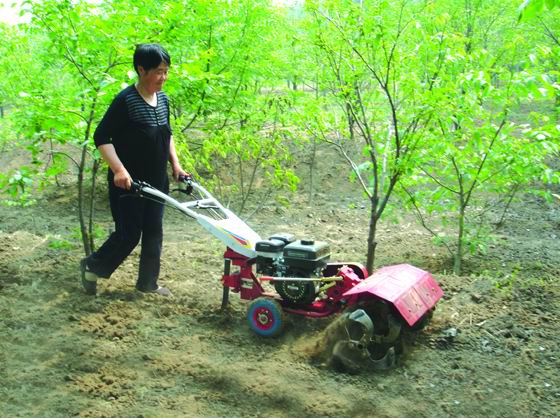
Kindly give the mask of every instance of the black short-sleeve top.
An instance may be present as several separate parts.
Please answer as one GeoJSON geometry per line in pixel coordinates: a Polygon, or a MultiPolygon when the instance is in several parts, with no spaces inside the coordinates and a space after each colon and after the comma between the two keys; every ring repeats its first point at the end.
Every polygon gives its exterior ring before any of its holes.
{"type": "MultiPolygon", "coordinates": [[[[112,143],[119,158],[133,179],[145,181],[162,190],[167,186],[167,163],[169,159],[169,151],[171,132],[169,117],[169,101],[164,92],[157,92],[157,105],[153,106],[147,103],[138,92],[135,86],[131,85],[120,92],[114,99],[95,131],[94,140],[97,147],[104,144],[112,143]]],[[[109,168],[109,180],[112,184],[113,174],[109,168]]]]}

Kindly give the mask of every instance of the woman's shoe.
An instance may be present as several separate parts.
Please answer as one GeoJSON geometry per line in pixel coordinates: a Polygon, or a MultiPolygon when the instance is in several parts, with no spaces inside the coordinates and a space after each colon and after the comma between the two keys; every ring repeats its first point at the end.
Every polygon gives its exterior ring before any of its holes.
{"type": "Polygon", "coordinates": [[[87,264],[87,259],[85,258],[80,261],[81,281],[83,287],[87,295],[96,295],[96,286],[98,277],[95,273],[88,271],[87,264]]]}
{"type": "Polygon", "coordinates": [[[147,294],[157,294],[161,296],[168,297],[172,297],[173,295],[171,291],[167,288],[166,287],[158,286],[158,288],[153,290],[148,290],[146,291],[136,288],[139,292],[147,294]]]}

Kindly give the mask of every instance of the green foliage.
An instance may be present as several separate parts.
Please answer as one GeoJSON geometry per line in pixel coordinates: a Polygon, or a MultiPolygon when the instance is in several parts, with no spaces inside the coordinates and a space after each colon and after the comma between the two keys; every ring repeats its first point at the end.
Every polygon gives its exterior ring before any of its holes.
{"type": "Polygon", "coordinates": [[[545,9],[546,10],[550,11],[560,5],[560,0],[524,0],[519,9],[519,20],[526,19],[531,19],[542,13],[545,9]]]}
{"type": "MultiPolygon", "coordinates": [[[[0,151],[23,149],[30,158],[19,166],[5,169],[0,176],[0,187],[9,204],[29,204],[33,198],[31,192],[59,180],[64,173],[75,174],[79,192],[80,237],[87,252],[91,251],[96,233],[89,212],[98,158],[92,142],[93,130],[117,91],[136,80],[130,58],[137,42],[160,42],[171,52],[172,64],[166,90],[170,98],[174,138],[183,166],[205,181],[225,200],[234,200],[242,213],[249,203],[267,202],[273,190],[295,190],[299,181],[292,169],[296,157],[313,167],[318,140],[333,145],[350,165],[349,173],[371,202],[368,267],[373,265],[376,225],[391,208],[396,191],[459,264],[465,253],[484,251],[491,228],[485,215],[494,202],[504,202],[518,191],[560,181],[556,168],[549,163],[560,154],[559,15],[558,0],[526,0],[519,9],[509,1],[358,1],[345,0],[309,1],[290,9],[276,8],[268,0],[149,0],[139,3],[121,0],[98,2],[83,0],[25,0],[32,22],[15,26],[1,25],[0,64],[4,71],[0,83],[0,151]]],[[[279,195],[281,205],[290,201],[279,195]]]]}
{"type": "Polygon", "coordinates": [[[314,108],[323,112],[305,112],[311,117],[304,123],[310,134],[336,146],[352,168],[353,174],[371,201],[371,213],[367,268],[372,269],[376,243],[375,239],[376,226],[388,205],[396,185],[403,179],[411,175],[418,151],[429,149],[430,133],[428,129],[442,94],[440,83],[442,68],[453,65],[447,45],[455,40],[440,29],[453,20],[448,14],[442,13],[432,22],[434,9],[432,4],[376,1],[363,3],[332,1],[310,3],[310,42],[316,49],[315,57],[321,64],[319,68],[327,70],[317,74],[319,81],[317,89],[329,94],[315,96],[314,108]]]}
{"type": "Polygon", "coordinates": [[[243,203],[253,191],[255,175],[266,176],[268,184],[273,188],[294,187],[297,182],[287,163],[290,156],[285,122],[289,114],[289,100],[278,86],[282,81],[282,70],[288,67],[287,57],[277,52],[283,47],[277,38],[278,34],[289,36],[280,14],[265,1],[249,1],[221,2],[214,2],[174,3],[169,6],[169,33],[163,32],[161,43],[169,36],[170,51],[174,59],[171,78],[166,88],[172,99],[172,103],[175,129],[174,133],[180,154],[192,170],[201,172],[206,180],[219,186],[223,196],[237,192],[243,203]],[[228,178],[234,181],[223,182],[228,178]]]}
{"type": "Polygon", "coordinates": [[[74,248],[74,245],[69,241],[63,238],[59,235],[53,235],[55,236],[50,236],[48,240],[48,247],[57,250],[70,250],[74,248]]]}
{"type": "MultiPolygon", "coordinates": [[[[275,31],[281,32],[282,19],[266,1],[219,1],[175,2],[154,0],[135,5],[125,1],[93,2],[86,1],[30,0],[23,3],[31,16],[31,22],[17,27],[1,27],[7,41],[2,46],[1,63],[9,75],[0,81],[0,105],[7,102],[11,108],[10,119],[16,122],[18,140],[31,154],[34,173],[25,177],[41,184],[53,183],[69,167],[77,174],[79,220],[86,255],[93,250],[91,202],[94,184],[98,157],[93,146],[92,135],[98,121],[116,93],[136,78],[130,60],[135,45],[144,42],[159,42],[169,49],[173,62],[168,92],[172,100],[172,121],[180,156],[185,166],[194,172],[202,169],[209,180],[217,184],[232,161],[239,166],[237,179],[225,194],[240,189],[243,205],[253,192],[255,175],[268,176],[270,188],[294,188],[298,180],[289,169],[289,151],[285,145],[289,138],[283,131],[282,97],[274,92],[276,72],[284,64],[276,55],[275,31]],[[264,87],[270,94],[260,94],[264,87]]],[[[4,189],[10,193],[22,192],[23,179],[13,177],[4,189]]],[[[19,199],[29,196],[19,193],[19,199]]]]}
{"type": "Polygon", "coordinates": [[[6,174],[0,173],[0,190],[9,197],[0,201],[3,205],[12,206],[28,206],[36,203],[36,200],[31,197],[30,189],[33,184],[33,172],[29,167],[21,166],[20,168],[6,174]]]}
{"type": "MultiPolygon", "coordinates": [[[[462,257],[466,251],[480,251],[480,240],[487,236],[489,229],[480,224],[486,221],[481,218],[489,208],[490,200],[540,180],[545,173],[552,173],[546,163],[548,154],[557,147],[552,134],[542,130],[542,121],[534,125],[534,120],[518,120],[522,115],[513,118],[516,109],[531,106],[534,101],[547,96],[547,90],[541,81],[548,78],[537,76],[530,62],[524,62],[525,55],[530,47],[521,33],[508,41],[502,40],[499,32],[486,31],[486,39],[474,39],[468,35],[477,29],[466,19],[460,27],[460,21],[455,21],[455,29],[448,35],[447,47],[457,52],[448,55],[449,64],[441,68],[437,85],[434,90],[436,115],[429,129],[432,136],[428,146],[417,154],[415,173],[402,181],[403,188],[424,224],[449,250],[455,260],[455,273],[460,274],[462,257]],[[435,224],[440,224],[439,230],[451,227],[456,231],[453,236],[442,237],[435,227],[428,227],[425,217],[437,215],[435,224]],[[494,45],[493,53],[488,52],[487,45],[494,45]],[[533,131],[532,126],[539,126],[538,132],[533,131]]],[[[512,16],[504,12],[502,25],[514,26],[512,16]]]]}

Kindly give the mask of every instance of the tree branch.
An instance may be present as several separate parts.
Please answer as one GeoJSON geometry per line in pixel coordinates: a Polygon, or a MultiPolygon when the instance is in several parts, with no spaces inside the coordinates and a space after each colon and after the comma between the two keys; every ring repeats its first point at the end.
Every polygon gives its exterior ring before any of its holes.
{"type": "Polygon", "coordinates": [[[443,188],[451,192],[452,193],[459,195],[460,194],[458,191],[454,190],[450,187],[445,185],[438,179],[426,171],[424,168],[420,167],[420,169],[423,173],[429,177],[436,183],[443,188]]]}
{"type": "Polygon", "coordinates": [[[64,152],[55,151],[51,151],[48,153],[52,156],[59,155],[67,157],[70,161],[74,163],[79,170],[80,168],[80,164],[70,155],[64,152]]]}
{"type": "Polygon", "coordinates": [[[401,187],[409,197],[410,200],[414,207],[417,219],[419,220],[424,229],[425,229],[436,238],[441,240],[441,241],[445,246],[450,255],[453,256],[454,254],[450,246],[443,240],[442,240],[440,236],[428,226],[424,217],[414,197],[410,191],[405,187],[401,183],[401,187]]]}
{"type": "Polygon", "coordinates": [[[501,123],[495,133],[479,165],[477,172],[473,181],[469,189],[466,194],[465,204],[467,204],[471,197],[473,191],[478,181],[481,172],[487,160],[493,146],[500,133],[506,122],[506,116],[505,114],[501,123]]]}

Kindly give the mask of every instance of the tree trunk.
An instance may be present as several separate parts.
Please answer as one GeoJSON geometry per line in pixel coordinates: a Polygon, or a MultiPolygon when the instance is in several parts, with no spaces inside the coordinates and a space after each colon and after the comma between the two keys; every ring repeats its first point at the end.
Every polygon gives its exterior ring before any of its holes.
{"type": "Polygon", "coordinates": [[[454,265],[453,270],[455,275],[461,275],[462,271],[462,261],[464,249],[464,244],[463,240],[464,232],[465,206],[461,205],[459,217],[459,226],[456,252],[454,256],[454,265]]]}
{"type": "Polygon", "coordinates": [[[95,251],[94,235],[93,228],[94,217],[95,201],[96,180],[97,174],[100,164],[99,160],[95,159],[93,162],[92,173],[91,186],[89,208],[88,231],[89,235],[90,249],[92,252],[95,251]]]}
{"type": "Polygon", "coordinates": [[[310,169],[309,176],[309,187],[308,202],[310,205],[313,203],[314,183],[314,173],[316,156],[317,148],[317,141],[314,137],[313,140],[313,145],[311,155],[311,160],[309,165],[310,169]]]}
{"type": "Polygon", "coordinates": [[[496,224],[496,228],[501,228],[503,225],[505,218],[507,212],[520,186],[519,184],[515,184],[512,188],[511,192],[505,207],[499,220],[496,224]]]}
{"type": "MultiPolygon", "coordinates": [[[[246,191],[242,195],[242,199],[241,206],[239,210],[239,214],[243,212],[246,204],[252,192],[256,178],[256,174],[260,164],[262,149],[261,149],[255,160],[252,172],[250,181],[246,188],[246,191]]],[[[239,169],[242,171],[242,168],[239,169]]]]}
{"type": "Polygon", "coordinates": [[[376,228],[378,220],[377,211],[377,203],[376,199],[372,199],[371,205],[370,220],[368,239],[367,258],[366,267],[370,275],[373,271],[375,259],[375,253],[377,244],[376,239],[376,228]]]}
{"type": "Polygon", "coordinates": [[[84,250],[86,257],[92,253],[92,249],[90,245],[89,232],[85,221],[84,212],[84,181],[85,163],[87,156],[87,143],[82,146],[82,151],[81,158],[78,171],[78,215],[79,219],[81,236],[84,250]]]}

